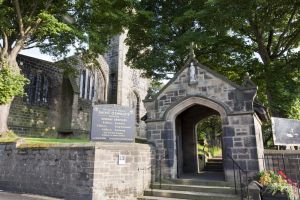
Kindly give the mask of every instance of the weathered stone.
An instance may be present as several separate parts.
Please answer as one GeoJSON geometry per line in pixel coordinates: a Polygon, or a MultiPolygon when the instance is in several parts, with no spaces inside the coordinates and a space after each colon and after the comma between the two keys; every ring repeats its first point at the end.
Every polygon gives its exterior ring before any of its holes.
{"type": "Polygon", "coordinates": [[[245,147],[256,147],[256,138],[254,137],[247,137],[245,138],[244,139],[244,143],[245,147]]]}
{"type": "Polygon", "coordinates": [[[229,138],[227,137],[223,139],[223,145],[227,147],[233,147],[233,138],[229,138]]]}
{"type": "Polygon", "coordinates": [[[243,143],[241,142],[234,142],[234,147],[243,147],[243,143]]]}
{"type": "Polygon", "coordinates": [[[171,130],[172,128],[172,122],[165,122],[165,129],[167,129],[171,130]]]}
{"type": "Polygon", "coordinates": [[[162,139],[169,140],[173,140],[173,131],[171,130],[164,130],[163,132],[162,130],[161,137],[162,139]]]}
{"type": "Polygon", "coordinates": [[[223,127],[223,133],[225,137],[230,136],[234,136],[235,134],[234,128],[230,127],[223,127]]]}
{"type": "Polygon", "coordinates": [[[248,169],[249,170],[254,170],[252,171],[259,170],[258,163],[256,160],[249,160],[247,161],[248,169]]]}
{"type": "MultiPolygon", "coordinates": [[[[99,143],[94,146],[61,147],[37,149],[33,148],[17,149],[12,144],[10,149],[6,150],[0,151],[0,176],[0,189],[17,192],[45,195],[62,198],[68,200],[107,200],[112,199],[119,200],[123,199],[128,200],[135,199],[142,194],[144,189],[149,186],[151,178],[151,169],[153,169],[153,159],[155,156],[155,152],[153,148],[146,144],[124,143],[99,143]],[[118,161],[119,154],[125,155],[125,164],[119,164],[118,161]],[[12,156],[7,155],[7,150],[11,153],[12,156]],[[23,150],[26,154],[21,153],[23,150]]],[[[6,145],[0,144],[2,149],[6,145]]],[[[172,147],[169,154],[172,154],[172,147]]],[[[170,164],[174,161],[170,160],[170,164]]]]}

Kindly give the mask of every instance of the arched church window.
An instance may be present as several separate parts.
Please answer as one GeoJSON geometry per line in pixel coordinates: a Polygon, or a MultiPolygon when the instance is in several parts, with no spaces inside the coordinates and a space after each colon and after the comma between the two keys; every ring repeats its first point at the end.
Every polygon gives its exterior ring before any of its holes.
{"type": "Polygon", "coordinates": [[[138,125],[140,122],[140,99],[139,95],[135,92],[131,92],[128,97],[129,107],[133,108],[135,112],[136,124],[138,125]]]}
{"type": "Polygon", "coordinates": [[[82,69],[80,75],[80,98],[89,100],[93,100],[95,96],[95,93],[97,89],[95,83],[95,73],[94,73],[90,70],[86,69],[82,69]]]}
{"type": "Polygon", "coordinates": [[[25,90],[26,94],[25,101],[32,105],[47,105],[49,102],[49,86],[50,86],[49,82],[49,77],[46,75],[42,73],[39,73],[25,72],[25,76],[29,79],[29,83],[30,84],[26,85],[25,90]]]}

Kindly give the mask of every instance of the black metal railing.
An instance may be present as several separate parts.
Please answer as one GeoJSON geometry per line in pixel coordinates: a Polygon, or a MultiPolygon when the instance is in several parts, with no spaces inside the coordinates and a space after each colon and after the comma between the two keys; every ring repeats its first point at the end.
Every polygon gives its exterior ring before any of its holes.
{"type": "Polygon", "coordinates": [[[240,165],[229,155],[227,155],[227,158],[232,162],[232,166],[234,178],[234,184],[235,192],[236,194],[240,193],[241,200],[246,199],[250,200],[249,199],[249,191],[248,187],[249,183],[248,177],[248,173],[246,170],[242,169],[240,165]]]}
{"type": "Polygon", "coordinates": [[[163,154],[159,155],[158,162],[159,162],[158,166],[159,164],[159,187],[161,190],[162,186],[161,188],[162,184],[162,163],[164,158],[165,160],[165,155],[161,155],[163,154]]]}
{"type": "Polygon", "coordinates": [[[143,171],[143,190],[145,190],[145,186],[144,182],[145,171],[147,170],[151,170],[151,181],[150,186],[151,192],[153,195],[153,191],[154,183],[157,179],[156,178],[156,173],[154,172],[158,171],[155,169],[159,168],[159,174],[158,178],[159,186],[160,190],[162,187],[162,165],[163,159],[166,157],[163,155],[159,155],[158,153],[158,159],[155,160],[157,161],[150,164],[150,165],[143,168],[138,168],[138,171],[143,171]]]}
{"type": "MultiPolygon", "coordinates": [[[[275,154],[273,155],[266,155],[262,158],[258,158],[258,161],[263,165],[263,169],[272,171],[277,172],[282,171],[286,175],[286,179],[296,188],[297,194],[298,197],[300,194],[299,192],[300,188],[300,157],[296,156],[287,155],[281,154],[275,154]]],[[[232,163],[234,182],[235,193],[240,195],[242,200],[249,199],[249,190],[248,186],[251,181],[248,176],[248,171],[243,169],[230,155],[226,155],[232,163]]]]}
{"type": "Polygon", "coordinates": [[[143,181],[142,179],[143,186],[143,192],[145,189],[145,171],[148,171],[150,169],[151,170],[150,175],[151,173],[151,184],[150,182],[151,186],[153,183],[153,179],[152,174],[153,164],[150,164],[149,166],[142,168],[138,168],[138,171],[142,171],[143,173],[143,181]]]}

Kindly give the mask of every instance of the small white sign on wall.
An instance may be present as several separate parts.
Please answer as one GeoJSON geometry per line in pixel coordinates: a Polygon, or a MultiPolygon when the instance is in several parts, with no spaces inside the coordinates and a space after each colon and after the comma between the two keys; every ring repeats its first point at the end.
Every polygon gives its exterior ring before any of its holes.
{"type": "Polygon", "coordinates": [[[124,155],[119,154],[118,157],[118,163],[119,165],[123,165],[126,164],[126,156],[124,155]]]}

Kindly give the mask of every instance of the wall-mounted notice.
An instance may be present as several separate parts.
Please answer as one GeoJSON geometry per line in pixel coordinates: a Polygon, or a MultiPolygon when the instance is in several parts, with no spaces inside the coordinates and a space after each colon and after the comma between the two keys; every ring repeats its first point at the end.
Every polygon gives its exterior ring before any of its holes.
{"type": "Polygon", "coordinates": [[[91,140],[119,141],[123,141],[132,142],[135,136],[135,119],[134,110],[128,107],[117,105],[111,104],[113,105],[109,105],[94,105],[93,108],[92,118],[91,133],[91,140]]]}
{"type": "Polygon", "coordinates": [[[295,120],[282,118],[278,118],[272,117],[272,127],[274,143],[276,145],[292,145],[299,146],[300,144],[300,120],[295,120]]]}
{"type": "Polygon", "coordinates": [[[119,154],[118,157],[118,163],[119,165],[123,165],[126,164],[126,156],[124,155],[119,154]]]}

